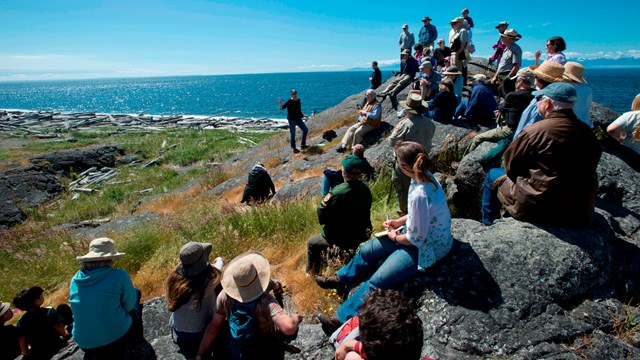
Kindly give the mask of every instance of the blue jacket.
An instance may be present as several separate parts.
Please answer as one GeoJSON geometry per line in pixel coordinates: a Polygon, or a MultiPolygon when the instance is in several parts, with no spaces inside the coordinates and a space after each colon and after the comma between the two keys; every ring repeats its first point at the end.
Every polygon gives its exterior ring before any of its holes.
{"type": "Polygon", "coordinates": [[[401,65],[401,73],[403,74],[407,74],[413,79],[418,70],[418,66],[419,66],[416,59],[411,56],[409,56],[407,60],[402,60],[401,65]]]}
{"type": "Polygon", "coordinates": [[[74,317],[74,326],[72,332],[73,338],[82,349],[90,349],[110,344],[124,335],[129,329],[132,323],[132,319],[128,312],[135,308],[137,301],[137,293],[127,272],[122,269],[114,269],[110,267],[103,267],[86,272],[80,269],[71,280],[69,301],[74,317]]]}
{"type": "Polygon", "coordinates": [[[435,26],[429,23],[428,27],[423,26],[420,31],[419,34],[419,43],[426,46],[427,44],[435,42],[437,38],[438,34],[437,30],[435,26]]]}
{"type": "Polygon", "coordinates": [[[486,85],[482,83],[478,83],[473,86],[466,111],[465,112],[465,116],[469,121],[482,122],[490,120],[495,116],[494,112],[499,107],[490,88],[486,85]]]}

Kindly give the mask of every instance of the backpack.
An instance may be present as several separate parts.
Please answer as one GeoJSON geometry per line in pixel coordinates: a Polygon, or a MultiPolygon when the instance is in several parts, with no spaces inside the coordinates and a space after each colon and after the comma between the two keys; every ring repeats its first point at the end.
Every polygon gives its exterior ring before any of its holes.
{"type": "Polygon", "coordinates": [[[242,303],[233,299],[229,298],[229,328],[230,332],[229,341],[229,355],[231,359],[252,359],[250,354],[252,350],[256,350],[252,345],[257,337],[258,327],[255,311],[255,307],[260,301],[262,297],[247,303],[242,303]]]}

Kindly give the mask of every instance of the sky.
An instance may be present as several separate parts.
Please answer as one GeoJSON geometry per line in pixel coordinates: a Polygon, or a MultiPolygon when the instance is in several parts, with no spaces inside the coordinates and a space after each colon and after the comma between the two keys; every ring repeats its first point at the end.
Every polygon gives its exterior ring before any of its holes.
{"type": "Polygon", "coordinates": [[[512,9],[495,1],[463,1],[419,2],[330,0],[318,1],[258,1],[248,0],[229,2],[194,0],[54,0],[0,0],[0,81],[191,75],[326,71],[335,71],[368,66],[374,59],[383,65],[399,62],[397,39],[405,22],[417,38],[423,16],[430,16],[441,37],[446,39],[450,30],[449,21],[460,14],[461,8],[468,7],[475,24],[473,39],[477,56],[490,56],[498,35],[494,25],[503,20],[523,36],[519,43],[526,59],[533,59],[533,53],[539,49],[544,52],[546,39],[555,35],[563,36],[568,45],[565,54],[568,58],[579,59],[634,57],[640,60],[640,43],[633,28],[633,18],[640,11],[640,1],[618,0],[606,5],[593,1],[558,1],[512,2],[512,9]]]}

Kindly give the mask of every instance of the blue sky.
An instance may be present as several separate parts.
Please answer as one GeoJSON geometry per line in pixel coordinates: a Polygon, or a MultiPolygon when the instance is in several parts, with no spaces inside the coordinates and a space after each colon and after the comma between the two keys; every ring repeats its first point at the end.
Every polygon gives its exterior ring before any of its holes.
{"type": "Polygon", "coordinates": [[[545,39],[555,35],[563,36],[568,44],[566,55],[572,58],[595,58],[640,57],[640,45],[632,24],[640,9],[640,1],[623,0],[605,5],[601,2],[547,1],[513,2],[513,10],[496,11],[496,1],[442,1],[440,6],[436,2],[358,1],[246,1],[228,2],[185,0],[124,1],[80,0],[1,0],[0,5],[0,80],[69,79],[79,78],[224,74],[338,70],[367,66],[373,59],[385,64],[397,61],[397,39],[406,22],[417,37],[423,16],[430,15],[442,38],[446,38],[450,28],[448,22],[459,14],[462,7],[468,7],[475,24],[473,40],[479,56],[488,56],[497,38],[496,24],[504,19],[524,37],[518,42],[529,59],[538,48],[544,52],[545,39]],[[412,11],[406,4],[415,4],[412,11]],[[429,8],[418,4],[433,4],[429,8]]]}

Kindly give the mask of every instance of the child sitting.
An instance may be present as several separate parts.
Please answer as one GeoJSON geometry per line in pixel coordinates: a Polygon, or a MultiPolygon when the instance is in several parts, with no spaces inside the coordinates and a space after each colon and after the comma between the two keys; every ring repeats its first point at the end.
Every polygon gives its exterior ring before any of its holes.
{"type": "Polygon", "coordinates": [[[41,308],[44,302],[43,289],[39,287],[35,286],[20,291],[13,300],[14,305],[19,309],[26,312],[19,320],[17,326],[21,351],[25,359],[49,359],[59,351],[64,345],[70,336],[65,329],[56,310],[52,308],[41,308]]]}
{"type": "Polygon", "coordinates": [[[10,304],[6,302],[2,302],[0,305],[0,344],[2,344],[2,350],[0,353],[0,360],[5,360],[14,359],[19,356],[21,352],[18,340],[18,334],[14,325],[3,325],[13,317],[13,312],[10,307],[10,304]]]}

